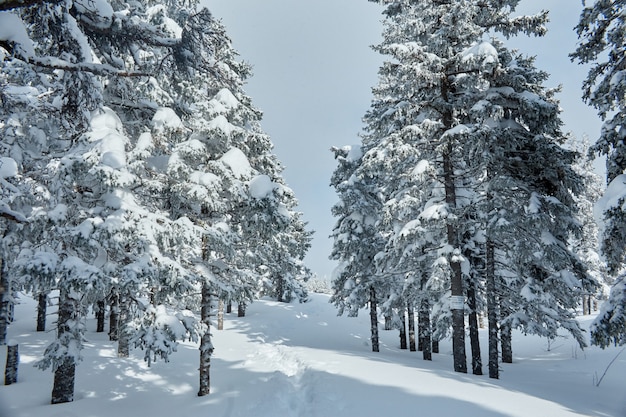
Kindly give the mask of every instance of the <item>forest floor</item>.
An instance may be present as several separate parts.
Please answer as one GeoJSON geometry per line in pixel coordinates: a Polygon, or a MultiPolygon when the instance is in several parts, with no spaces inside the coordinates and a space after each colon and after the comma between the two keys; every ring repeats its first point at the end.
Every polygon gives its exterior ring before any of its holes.
{"type": "MultiPolygon", "coordinates": [[[[258,417],[375,417],[399,415],[490,417],[562,417],[579,416],[626,417],[626,353],[619,355],[623,348],[615,347],[603,350],[593,346],[581,351],[573,339],[565,336],[552,341],[513,333],[514,364],[501,364],[500,379],[452,372],[451,342],[445,339],[431,361],[422,361],[421,353],[399,349],[398,331],[381,331],[381,352],[372,353],[369,339],[369,316],[364,310],[358,318],[338,317],[326,294],[311,294],[310,301],[300,304],[285,304],[265,299],[248,306],[247,317],[237,318],[236,313],[226,315],[224,331],[213,330],[215,350],[211,368],[211,395],[197,398],[199,353],[197,343],[181,343],[169,363],[157,362],[148,367],[141,351],[133,351],[128,359],[116,358],[116,347],[104,333],[95,333],[95,321],[89,320],[84,359],[77,368],[75,401],[67,404],[49,405],[53,373],[34,368],[33,364],[42,354],[54,331],[35,332],[35,303],[26,297],[16,308],[16,320],[9,328],[9,338],[19,343],[21,363],[16,384],[0,387],[0,417],[124,417],[132,415],[159,417],[253,416],[258,417]]],[[[487,363],[487,332],[481,329],[482,358],[487,363]]],[[[593,316],[580,317],[583,327],[587,328],[593,316]]],[[[5,364],[6,348],[0,347],[0,364],[5,364]]]]}

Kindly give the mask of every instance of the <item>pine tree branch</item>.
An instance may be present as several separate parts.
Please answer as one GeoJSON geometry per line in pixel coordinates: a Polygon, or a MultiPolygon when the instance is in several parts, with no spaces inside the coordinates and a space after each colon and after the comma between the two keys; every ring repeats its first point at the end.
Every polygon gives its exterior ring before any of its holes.
{"type": "Polygon", "coordinates": [[[0,0],[0,11],[6,11],[35,5],[48,3],[52,4],[59,3],[63,0],[0,0]]]}

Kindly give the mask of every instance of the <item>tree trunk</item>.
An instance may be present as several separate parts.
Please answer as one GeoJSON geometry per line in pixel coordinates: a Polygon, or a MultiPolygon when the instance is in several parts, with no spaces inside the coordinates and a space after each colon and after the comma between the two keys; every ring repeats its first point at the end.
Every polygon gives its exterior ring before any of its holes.
{"type": "Polygon", "coordinates": [[[482,375],[482,361],[480,347],[478,323],[478,319],[476,309],[476,284],[471,278],[468,282],[468,287],[467,291],[469,312],[469,326],[470,340],[472,359],[472,371],[474,375],[482,375]]]}
{"type": "Polygon", "coordinates": [[[284,302],[284,293],[283,295],[284,289],[284,280],[280,275],[277,279],[276,288],[276,297],[278,302],[284,302]]]}
{"type": "Polygon", "coordinates": [[[229,298],[226,304],[226,313],[228,314],[232,313],[232,302],[229,298]]]}
{"type": "Polygon", "coordinates": [[[130,351],[130,336],[128,327],[130,320],[130,300],[127,294],[121,294],[119,298],[118,339],[118,358],[128,358],[130,351]]]}
{"type": "Polygon", "coordinates": [[[486,289],[487,305],[488,327],[488,348],[489,352],[488,356],[489,378],[499,379],[498,348],[498,327],[497,320],[498,316],[497,307],[497,299],[495,277],[495,265],[494,244],[489,238],[486,244],[486,289]]]}
{"type": "Polygon", "coordinates": [[[117,291],[113,290],[110,295],[110,306],[109,329],[109,341],[119,341],[119,296],[117,291]]]}
{"type": "Polygon", "coordinates": [[[246,305],[244,301],[240,301],[238,304],[238,317],[245,317],[246,309],[246,305]]]}
{"type": "Polygon", "coordinates": [[[407,349],[407,341],[406,322],[405,311],[402,309],[398,311],[400,321],[399,326],[400,349],[404,349],[403,350],[407,349]]]}
{"type": "Polygon", "coordinates": [[[97,325],[96,332],[104,332],[105,320],[105,315],[106,305],[104,300],[98,300],[96,303],[96,317],[97,325]]]}
{"type": "MultiPolygon", "coordinates": [[[[73,401],[75,378],[75,370],[76,366],[74,358],[70,356],[64,356],[54,372],[54,380],[51,400],[51,404],[65,403],[73,401]]],[[[74,302],[69,296],[66,290],[61,289],[59,299],[57,326],[57,337],[59,340],[63,339],[64,334],[70,332],[69,323],[74,319],[76,314],[74,302]]]]}
{"type": "Polygon", "coordinates": [[[415,317],[413,305],[410,301],[407,304],[408,320],[409,342],[409,350],[414,353],[417,349],[416,348],[415,321],[415,317]]]}
{"type": "Polygon", "coordinates": [[[45,331],[46,325],[46,321],[47,305],[48,299],[47,294],[43,293],[38,295],[37,321],[36,331],[41,332],[45,331]]]}
{"type": "Polygon", "coordinates": [[[391,316],[389,315],[385,315],[384,320],[384,330],[390,331],[388,330],[393,330],[393,321],[391,316]]]}
{"type": "Polygon", "coordinates": [[[439,340],[437,339],[433,339],[432,342],[432,353],[434,353],[438,354],[439,352],[439,340]]]}
{"type": "Polygon", "coordinates": [[[7,335],[7,329],[9,321],[9,297],[10,291],[8,279],[5,270],[4,265],[3,258],[0,257],[0,345],[5,345],[7,341],[6,339],[7,335]]]}
{"type": "Polygon", "coordinates": [[[418,315],[418,324],[419,342],[423,356],[423,360],[432,360],[431,332],[430,313],[430,307],[429,302],[425,297],[421,300],[418,315]]]}
{"type": "MultiPolygon", "coordinates": [[[[452,255],[450,259],[451,278],[452,314],[452,321],[453,335],[452,334],[454,370],[457,372],[467,373],[467,364],[465,346],[464,305],[462,275],[460,257],[452,255]]],[[[445,190],[445,200],[451,210],[456,207],[456,193],[453,168],[451,159],[452,149],[452,144],[448,143],[447,148],[443,155],[444,186],[445,190]]],[[[458,231],[451,217],[446,223],[448,244],[456,251],[459,250],[458,231]]],[[[446,84],[445,80],[443,84],[444,93],[444,97],[447,97],[446,84]]],[[[444,122],[445,127],[452,127],[450,123],[444,122]]]]}
{"type": "Polygon", "coordinates": [[[377,304],[376,291],[372,285],[370,288],[370,313],[371,335],[371,343],[373,352],[379,352],[379,345],[378,322],[377,304]]]}
{"type": "Polygon", "coordinates": [[[501,335],[502,355],[502,361],[505,363],[513,363],[512,344],[512,330],[510,326],[504,324],[500,326],[501,335]]]}
{"type": "Polygon", "coordinates": [[[212,299],[209,287],[206,282],[203,282],[201,300],[201,322],[204,328],[204,332],[201,337],[200,346],[199,386],[198,396],[204,396],[210,394],[210,372],[211,358],[213,351],[213,346],[211,341],[210,326],[210,316],[212,305],[212,299]]]}
{"type": "Polygon", "coordinates": [[[223,330],[224,324],[224,303],[223,299],[219,299],[218,303],[217,324],[217,330],[223,330]]]}
{"type": "Polygon", "coordinates": [[[7,353],[5,371],[5,378],[4,385],[10,385],[17,382],[18,369],[19,359],[19,355],[18,351],[19,347],[17,343],[13,343],[9,342],[7,349],[7,353]]]}

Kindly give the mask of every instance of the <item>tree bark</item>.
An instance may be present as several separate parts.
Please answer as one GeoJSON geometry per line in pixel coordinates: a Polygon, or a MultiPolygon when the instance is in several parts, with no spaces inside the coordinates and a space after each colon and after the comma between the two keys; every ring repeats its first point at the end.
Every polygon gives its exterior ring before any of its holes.
{"type": "Polygon", "coordinates": [[[370,288],[370,307],[371,343],[373,352],[379,352],[379,345],[378,322],[377,304],[376,291],[372,285],[370,288]]]}
{"type": "Polygon", "coordinates": [[[218,303],[217,324],[217,330],[223,330],[224,324],[224,303],[223,299],[219,299],[218,303]]]}
{"type": "Polygon", "coordinates": [[[211,341],[210,326],[210,318],[212,299],[209,287],[206,282],[203,282],[201,300],[201,322],[204,328],[204,332],[201,337],[200,346],[199,386],[198,396],[204,396],[210,394],[210,372],[211,358],[213,351],[213,346],[211,341]]]}
{"type": "Polygon", "coordinates": [[[19,361],[19,352],[18,354],[19,345],[16,343],[13,344],[9,343],[7,347],[7,354],[5,372],[5,378],[4,385],[10,385],[17,382],[18,369],[19,361]]]}
{"type": "Polygon", "coordinates": [[[38,295],[37,319],[37,324],[36,331],[41,332],[45,331],[46,325],[47,302],[48,300],[47,294],[43,293],[38,295]]]}
{"type": "Polygon", "coordinates": [[[416,346],[415,323],[415,317],[413,305],[411,302],[407,302],[408,321],[409,343],[409,351],[414,352],[417,350],[416,346]]]}
{"type": "Polygon", "coordinates": [[[388,331],[393,329],[393,324],[392,317],[388,315],[385,315],[384,320],[384,330],[386,330],[388,331]]]}
{"type": "Polygon", "coordinates": [[[0,257],[0,345],[5,345],[7,341],[6,339],[7,335],[7,329],[9,321],[9,298],[10,290],[7,275],[5,271],[3,259],[4,258],[0,257]]]}
{"type": "Polygon", "coordinates": [[[106,305],[104,300],[98,300],[96,303],[96,322],[97,320],[96,332],[104,332],[105,322],[105,315],[106,305]]]}
{"type": "Polygon", "coordinates": [[[468,282],[468,287],[467,291],[469,312],[469,324],[470,342],[472,358],[472,371],[474,375],[482,375],[482,361],[480,349],[478,322],[476,307],[476,284],[471,278],[468,282]]]}
{"type": "Polygon", "coordinates": [[[109,341],[119,341],[119,296],[116,290],[113,290],[110,295],[110,306],[109,329],[109,341]]]}
{"type": "Polygon", "coordinates": [[[130,336],[128,328],[130,320],[130,300],[127,294],[120,294],[119,302],[118,347],[118,358],[128,358],[130,353],[130,336]]]}
{"type": "Polygon", "coordinates": [[[429,302],[425,297],[421,299],[418,315],[418,324],[419,342],[424,360],[432,360],[432,351],[430,313],[430,307],[429,302]]]}
{"type": "Polygon", "coordinates": [[[280,275],[277,279],[276,288],[276,297],[278,302],[283,302],[285,301],[283,291],[284,293],[284,280],[280,275]]]}
{"type": "MultiPolygon", "coordinates": [[[[75,378],[75,370],[76,366],[74,357],[64,356],[54,372],[54,380],[51,400],[51,404],[56,404],[69,402],[73,401],[75,378]]],[[[57,337],[60,341],[66,332],[70,332],[69,324],[76,314],[74,302],[70,297],[66,290],[62,289],[59,296],[59,301],[57,325],[57,337]]]]}
{"type": "Polygon", "coordinates": [[[407,343],[406,320],[405,313],[404,309],[402,309],[398,311],[399,319],[399,331],[400,345],[400,349],[406,350],[407,348],[407,343]]]}
{"type": "Polygon", "coordinates": [[[498,316],[497,307],[497,299],[495,277],[495,250],[493,241],[488,239],[486,245],[486,289],[487,305],[488,327],[488,359],[489,377],[495,379],[499,379],[498,348],[498,325],[497,320],[498,316]]]}
{"type": "Polygon", "coordinates": [[[228,299],[228,300],[226,304],[226,313],[228,314],[232,313],[232,300],[228,299]]]}
{"type": "Polygon", "coordinates": [[[244,301],[240,301],[238,304],[238,317],[245,317],[246,309],[246,305],[244,301]]]}
{"type": "Polygon", "coordinates": [[[510,326],[504,324],[500,326],[501,337],[502,353],[502,362],[507,363],[513,363],[512,344],[512,330],[510,326]]]}

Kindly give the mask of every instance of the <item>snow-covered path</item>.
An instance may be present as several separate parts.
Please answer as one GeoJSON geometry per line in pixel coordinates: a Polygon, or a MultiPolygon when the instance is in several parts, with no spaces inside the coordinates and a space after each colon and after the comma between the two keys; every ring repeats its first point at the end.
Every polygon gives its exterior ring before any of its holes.
{"type": "MultiPolygon", "coordinates": [[[[11,329],[11,336],[20,342],[22,361],[19,384],[0,388],[0,404],[4,404],[4,417],[119,417],[133,415],[192,417],[208,416],[300,417],[416,415],[445,417],[458,415],[488,417],[564,417],[581,416],[626,417],[626,394],[623,389],[623,377],[626,373],[626,355],[620,356],[598,388],[592,384],[619,350],[603,351],[593,348],[581,352],[570,339],[557,340],[549,347],[544,340],[516,335],[514,341],[516,363],[502,366],[502,378],[494,382],[485,376],[461,375],[453,372],[449,343],[441,343],[441,353],[434,356],[432,362],[421,361],[421,353],[401,351],[396,331],[382,332],[381,353],[371,353],[367,313],[355,318],[338,317],[325,295],[313,294],[310,302],[303,304],[284,304],[264,299],[249,306],[245,319],[227,314],[224,331],[213,331],[216,348],[212,363],[212,394],[202,398],[196,397],[198,349],[195,344],[182,344],[169,363],[158,362],[149,368],[143,363],[141,352],[135,352],[130,359],[115,358],[115,348],[103,334],[88,333],[89,346],[85,353],[85,360],[78,368],[76,401],[71,404],[48,406],[52,375],[31,367],[49,335],[32,332],[33,322],[16,322],[11,329]]],[[[4,363],[4,348],[0,360],[4,363]]]]}

